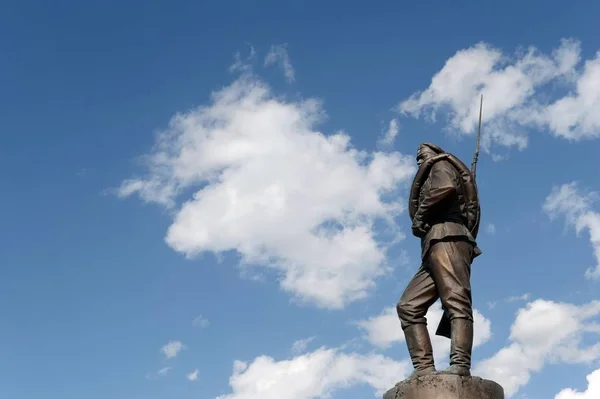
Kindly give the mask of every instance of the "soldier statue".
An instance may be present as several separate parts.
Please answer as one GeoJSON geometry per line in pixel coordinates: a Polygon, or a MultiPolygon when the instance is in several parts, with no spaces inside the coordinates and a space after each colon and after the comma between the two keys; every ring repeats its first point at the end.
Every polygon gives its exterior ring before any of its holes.
{"type": "Polygon", "coordinates": [[[479,201],[473,173],[457,158],[431,143],[422,143],[418,149],[417,160],[419,168],[412,186],[409,206],[413,234],[421,239],[421,266],[407,286],[397,305],[397,309],[414,369],[410,377],[416,377],[434,373],[470,376],[472,346],[473,342],[473,315],[470,279],[471,263],[481,253],[476,243],[480,214],[479,201]],[[436,372],[431,341],[427,328],[426,315],[428,308],[440,297],[444,313],[435,334],[451,338],[450,366],[445,370],[436,372]]]}

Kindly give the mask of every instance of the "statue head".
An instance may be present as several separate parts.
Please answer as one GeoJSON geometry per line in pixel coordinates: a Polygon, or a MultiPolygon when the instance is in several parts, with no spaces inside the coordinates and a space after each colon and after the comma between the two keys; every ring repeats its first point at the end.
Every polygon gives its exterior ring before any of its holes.
{"type": "Polygon", "coordinates": [[[430,143],[422,143],[419,147],[416,158],[418,165],[420,165],[426,160],[434,156],[444,153],[444,151],[438,146],[434,144],[430,143]]]}

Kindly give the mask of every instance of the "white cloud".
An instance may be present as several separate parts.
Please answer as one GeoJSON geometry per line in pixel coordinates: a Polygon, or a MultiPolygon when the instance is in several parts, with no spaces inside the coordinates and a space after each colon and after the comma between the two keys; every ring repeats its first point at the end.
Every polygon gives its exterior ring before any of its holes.
{"type": "Polygon", "coordinates": [[[404,340],[404,335],[400,326],[400,322],[395,307],[388,307],[382,311],[379,315],[373,316],[367,319],[359,321],[356,323],[366,334],[365,338],[373,345],[381,349],[385,349],[389,347],[393,344],[404,340]]]}
{"type": "Polygon", "coordinates": [[[146,379],[152,380],[166,376],[172,369],[172,367],[164,367],[155,372],[149,373],[146,375],[146,379]]]}
{"type": "Polygon", "coordinates": [[[386,131],[382,137],[378,140],[378,144],[385,146],[391,146],[394,142],[399,132],[399,125],[397,119],[392,119],[389,123],[388,127],[386,131]]]}
{"type": "Polygon", "coordinates": [[[198,369],[197,369],[193,371],[186,376],[188,380],[192,381],[196,381],[198,378],[198,369]]]}
{"type": "Polygon", "coordinates": [[[235,53],[234,58],[234,63],[229,67],[229,71],[231,72],[246,73],[252,70],[252,62],[256,56],[256,52],[253,46],[247,43],[249,47],[250,52],[248,56],[243,60],[240,52],[235,53]]]}
{"type": "Polygon", "coordinates": [[[200,328],[205,328],[209,326],[209,321],[201,315],[200,315],[196,317],[192,322],[193,325],[200,328]]]}
{"type": "Polygon", "coordinates": [[[272,45],[270,49],[265,58],[264,65],[267,66],[274,64],[279,64],[283,71],[285,77],[287,81],[291,83],[295,80],[295,72],[288,54],[286,43],[281,45],[272,45]]]}
{"type": "Polygon", "coordinates": [[[407,361],[398,362],[378,354],[372,354],[366,355],[354,353],[345,353],[337,349],[321,347],[313,352],[301,355],[291,359],[276,361],[272,358],[267,356],[258,356],[250,365],[240,361],[235,361],[233,374],[229,380],[232,392],[226,395],[219,396],[218,399],[303,399],[327,397],[336,390],[353,386],[359,384],[368,384],[375,389],[377,395],[381,395],[401,380],[406,377],[411,367],[407,361]]]}
{"type": "Polygon", "coordinates": [[[531,296],[531,294],[530,293],[526,293],[524,294],[519,296],[515,296],[507,297],[505,300],[505,302],[512,303],[510,302],[527,301],[531,296]]]}
{"type": "Polygon", "coordinates": [[[315,129],[316,124],[323,119],[324,113],[318,101],[287,102],[274,96],[268,86],[253,76],[246,74],[213,95],[211,104],[174,116],[166,130],[159,134],[154,150],[146,157],[147,177],[125,180],[119,190],[121,196],[137,194],[145,201],[162,204],[174,210],[174,220],[167,233],[166,242],[175,250],[191,258],[206,252],[218,254],[233,250],[241,254],[241,265],[246,268],[262,266],[280,271],[280,286],[297,299],[323,307],[340,308],[348,303],[365,297],[374,285],[376,278],[390,272],[385,260],[386,247],[403,237],[392,220],[405,210],[405,199],[398,195],[398,189],[405,187],[416,171],[413,158],[396,152],[364,152],[351,147],[349,136],[341,132],[327,136],[315,129]],[[373,229],[377,220],[387,222],[394,234],[388,242],[373,229]]]}
{"type": "MultiPolygon", "coordinates": [[[[388,307],[381,314],[362,321],[357,322],[358,326],[366,332],[365,338],[373,345],[381,349],[387,348],[394,344],[405,340],[401,325],[395,307],[388,307]]],[[[443,313],[439,300],[429,310],[426,316],[428,323],[428,330],[430,334],[432,342],[436,364],[442,364],[446,362],[450,349],[450,340],[444,337],[434,335],[443,313]]],[[[488,341],[491,337],[491,322],[482,315],[478,310],[474,309],[474,347],[478,347],[488,341]]]]}
{"type": "Polygon", "coordinates": [[[584,333],[594,333],[597,324],[591,319],[600,315],[600,301],[596,301],[580,306],[543,300],[537,300],[530,303],[524,308],[519,310],[511,329],[510,337],[511,342],[491,357],[477,364],[474,370],[474,374],[494,380],[502,385],[507,397],[512,397],[529,381],[531,373],[540,371],[546,363],[566,363],[570,364],[590,362],[600,358],[600,343],[582,348],[582,337],[584,333]]]}
{"type": "Polygon", "coordinates": [[[576,181],[553,189],[545,201],[542,209],[553,219],[560,215],[564,215],[568,224],[575,227],[577,234],[580,234],[584,228],[588,230],[593,251],[596,262],[596,265],[587,269],[585,275],[589,279],[600,279],[600,213],[596,212],[592,210],[592,204],[598,197],[597,193],[583,193],[579,190],[576,181]]]}
{"type": "Polygon", "coordinates": [[[600,134],[600,52],[598,52],[594,59],[585,61],[584,70],[577,81],[576,85],[575,92],[558,100],[543,110],[541,116],[550,129],[557,135],[569,139],[575,140],[585,138],[597,138],[600,134]]]}
{"type": "Polygon", "coordinates": [[[556,395],[554,399],[596,399],[600,398],[600,369],[597,369],[586,377],[588,382],[588,386],[585,392],[579,392],[569,388],[563,390],[556,395]]]}
{"type": "Polygon", "coordinates": [[[495,235],[496,231],[496,226],[492,223],[488,223],[486,226],[486,233],[490,234],[491,235],[495,235]]]}
{"type": "Polygon", "coordinates": [[[459,51],[447,61],[442,69],[433,76],[430,86],[422,92],[418,92],[399,104],[398,109],[404,114],[418,117],[423,114],[433,122],[439,110],[448,110],[449,129],[460,134],[475,134],[479,113],[479,94],[484,93],[483,116],[484,127],[482,141],[483,148],[489,150],[492,143],[507,147],[525,148],[528,142],[527,127],[548,128],[554,135],[569,139],[578,139],[600,136],[600,51],[593,59],[586,61],[581,71],[576,69],[580,59],[580,43],[573,40],[562,40],[559,47],[549,55],[543,54],[533,47],[520,51],[512,58],[488,44],[482,43],[459,51]],[[542,92],[552,83],[559,83],[562,87],[574,89],[564,97],[554,100],[546,101],[548,92],[542,92]]]}
{"type": "Polygon", "coordinates": [[[308,338],[300,340],[295,341],[292,346],[292,353],[296,354],[300,354],[306,351],[306,350],[308,346],[315,338],[314,336],[308,338]]]}
{"type": "Polygon", "coordinates": [[[167,359],[173,358],[177,356],[180,351],[185,348],[185,347],[182,342],[178,341],[171,341],[164,345],[161,349],[162,353],[164,354],[167,359]]]}

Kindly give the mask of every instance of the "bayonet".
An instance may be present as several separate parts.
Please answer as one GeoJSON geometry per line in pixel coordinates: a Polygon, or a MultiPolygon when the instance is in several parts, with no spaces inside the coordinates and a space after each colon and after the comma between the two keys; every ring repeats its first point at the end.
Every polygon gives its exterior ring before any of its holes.
{"type": "Polygon", "coordinates": [[[471,167],[471,172],[473,176],[473,180],[475,181],[476,175],[476,168],[478,160],[480,146],[481,130],[482,116],[482,112],[483,94],[481,94],[480,103],[479,121],[478,125],[478,129],[476,145],[476,149],[474,155],[474,156],[471,167]]]}

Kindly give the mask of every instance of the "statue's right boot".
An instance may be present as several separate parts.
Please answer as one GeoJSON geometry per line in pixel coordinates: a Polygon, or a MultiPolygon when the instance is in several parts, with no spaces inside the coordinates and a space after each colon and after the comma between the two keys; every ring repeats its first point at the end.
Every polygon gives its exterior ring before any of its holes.
{"type": "Polygon", "coordinates": [[[431,374],[436,371],[434,364],[433,351],[431,340],[425,324],[415,324],[405,328],[404,332],[408,349],[414,369],[413,373],[408,378],[418,377],[431,374]]]}
{"type": "Polygon", "coordinates": [[[447,374],[463,376],[470,376],[471,356],[474,334],[473,325],[473,321],[466,319],[459,318],[451,320],[451,343],[450,366],[446,369],[439,372],[439,374],[447,374]]]}

